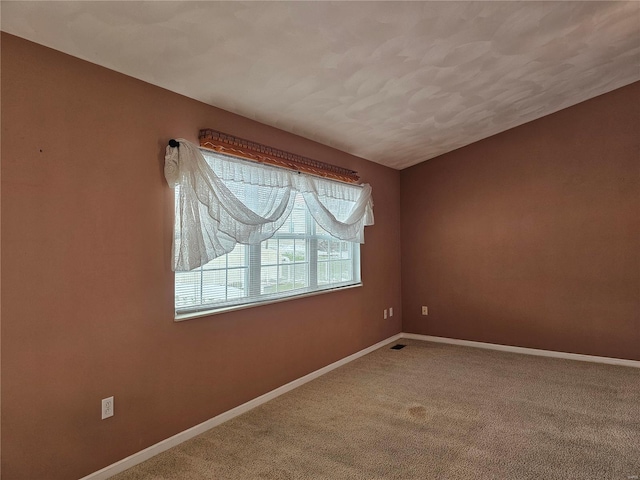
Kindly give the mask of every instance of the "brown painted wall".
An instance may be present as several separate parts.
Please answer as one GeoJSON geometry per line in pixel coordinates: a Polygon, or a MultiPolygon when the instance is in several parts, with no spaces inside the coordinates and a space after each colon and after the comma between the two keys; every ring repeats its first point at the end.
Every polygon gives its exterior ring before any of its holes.
{"type": "Polygon", "coordinates": [[[640,82],[626,87],[460,149],[401,172],[403,331],[408,332],[553,350],[640,360],[640,82]],[[420,316],[420,305],[429,306],[429,316],[420,316]]]}
{"type": "Polygon", "coordinates": [[[6,479],[67,479],[81,477],[253,398],[401,331],[400,262],[400,173],[381,166],[209,106],[9,35],[2,34],[2,471],[6,479]],[[210,127],[306,156],[357,170],[374,191],[376,224],[366,230],[366,244],[362,247],[363,287],[178,323],[173,323],[173,275],[170,269],[173,205],[172,192],[163,180],[163,151],[169,138],[181,136],[196,142],[199,128],[210,127]],[[100,421],[100,399],[115,395],[115,417],[100,421]],[[394,318],[382,320],[382,309],[394,306],[394,318]]]}

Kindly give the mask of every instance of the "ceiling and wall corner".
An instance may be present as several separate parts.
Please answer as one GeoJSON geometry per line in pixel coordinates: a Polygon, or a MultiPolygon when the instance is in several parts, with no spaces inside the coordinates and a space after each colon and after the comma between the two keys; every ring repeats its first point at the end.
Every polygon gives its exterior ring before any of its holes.
{"type": "Polygon", "coordinates": [[[623,86],[640,80],[640,2],[529,2],[525,1],[479,2],[61,2],[2,1],[2,30],[209,104],[393,168],[402,169],[623,86]]]}
{"type": "Polygon", "coordinates": [[[640,81],[614,91],[401,171],[403,331],[452,338],[629,359],[640,359],[640,81]],[[429,305],[428,317],[421,316],[419,305],[429,305]]]}

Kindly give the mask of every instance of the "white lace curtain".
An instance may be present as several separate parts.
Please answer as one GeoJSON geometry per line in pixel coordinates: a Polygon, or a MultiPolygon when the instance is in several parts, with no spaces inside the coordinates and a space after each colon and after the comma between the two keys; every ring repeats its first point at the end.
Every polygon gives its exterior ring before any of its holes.
{"type": "Polygon", "coordinates": [[[364,227],[374,223],[371,189],[369,185],[352,185],[256,163],[208,153],[206,160],[199,147],[183,139],[178,139],[179,147],[167,146],[165,160],[165,177],[172,188],[179,187],[173,248],[174,252],[173,271],[187,271],[201,266],[212,260],[233,250],[236,244],[257,244],[273,236],[291,214],[297,193],[301,194],[311,214],[320,227],[336,238],[364,244],[364,227]]]}

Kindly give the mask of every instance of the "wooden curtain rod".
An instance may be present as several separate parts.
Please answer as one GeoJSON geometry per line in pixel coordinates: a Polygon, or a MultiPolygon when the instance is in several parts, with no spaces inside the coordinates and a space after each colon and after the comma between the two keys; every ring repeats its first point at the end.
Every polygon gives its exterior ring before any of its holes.
{"type": "Polygon", "coordinates": [[[349,183],[359,183],[359,177],[355,171],[317,161],[309,158],[294,154],[210,129],[202,129],[199,133],[200,146],[221,153],[270,165],[281,167],[349,183]]]}

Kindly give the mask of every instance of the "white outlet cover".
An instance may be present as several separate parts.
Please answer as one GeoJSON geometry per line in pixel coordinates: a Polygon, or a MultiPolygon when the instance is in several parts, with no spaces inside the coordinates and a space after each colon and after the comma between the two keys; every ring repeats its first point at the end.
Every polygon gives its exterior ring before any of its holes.
{"type": "Polygon", "coordinates": [[[390,307],[389,310],[389,316],[392,317],[393,315],[393,307],[390,307]]]}
{"type": "Polygon", "coordinates": [[[114,415],[114,397],[112,396],[101,400],[103,401],[102,402],[102,417],[100,418],[105,419],[111,417],[114,415]]]}
{"type": "Polygon", "coordinates": [[[387,319],[387,309],[384,309],[384,319],[387,319]]]}

